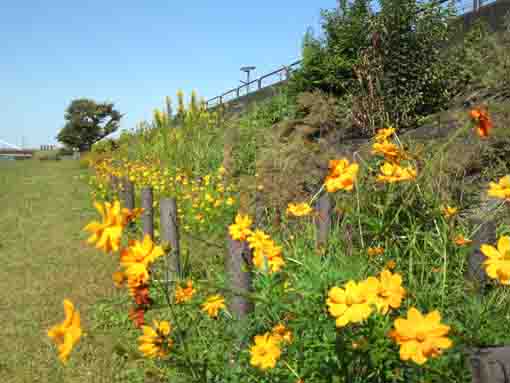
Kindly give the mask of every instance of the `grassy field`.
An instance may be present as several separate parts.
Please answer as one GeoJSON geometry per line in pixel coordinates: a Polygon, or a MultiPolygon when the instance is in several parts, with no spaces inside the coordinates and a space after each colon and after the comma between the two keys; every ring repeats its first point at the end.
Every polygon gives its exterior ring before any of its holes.
{"type": "Polygon", "coordinates": [[[87,185],[77,177],[83,172],[76,161],[0,161],[0,257],[2,264],[0,271],[0,305],[3,323],[0,330],[0,381],[8,383],[27,382],[112,382],[111,354],[111,333],[93,337],[84,337],[67,367],[63,368],[56,357],[55,348],[46,335],[47,329],[64,319],[62,300],[67,297],[74,302],[82,317],[82,326],[86,332],[91,323],[92,304],[115,295],[111,279],[115,261],[87,246],[84,241],[86,234],[81,231],[82,227],[96,215],[91,203],[87,185]]]}

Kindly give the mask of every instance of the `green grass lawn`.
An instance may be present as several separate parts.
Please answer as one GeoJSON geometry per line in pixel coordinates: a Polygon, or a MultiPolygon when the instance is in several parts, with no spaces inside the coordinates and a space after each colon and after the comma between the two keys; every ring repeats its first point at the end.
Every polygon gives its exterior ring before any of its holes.
{"type": "Polygon", "coordinates": [[[93,208],[86,183],[76,178],[86,170],[80,169],[77,161],[0,161],[0,257],[2,264],[0,271],[0,306],[2,321],[0,329],[0,382],[112,382],[111,332],[92,338],[85,336],[74,351],[66,368],[62,367],[56,356],[56,349],[46,335],[47,329],[64,319],[62,300],[68,297],[81,313],[84,332],[91,326],[92,304],[103,298],[108,298],[115,295],[111,277],[116,261],[86,245],[84,240],[88,234],[81,231],[85,223],[98,216],[93,208]]]}

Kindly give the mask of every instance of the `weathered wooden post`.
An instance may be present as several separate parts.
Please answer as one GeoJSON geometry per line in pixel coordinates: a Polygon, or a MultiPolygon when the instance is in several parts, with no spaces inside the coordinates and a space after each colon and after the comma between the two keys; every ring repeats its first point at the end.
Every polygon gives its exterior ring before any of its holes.
{"type": "Polygon", "coordinates": [[[153,192],[152,187],[148,186],[144,186],[141,191],[141,206],[144,210],[142,216],[143,232],[144,236],[148,234],[154,240],[154,225],[153,202],[153,192]]]}
{"type": "MultiPolygon", "coordinates": [[[[482,383],[507,382],[510,375],[510,345],[504,344],[496,345],[483,345],[471,347],[467,349],[467,365],[471,368],[472,374],[472,383],[482,383]]],[[[472,239],[473,250],[468,259],[465,277],[466,281],[472,285],[469,291],[480,296],[480,299],[484,299],[485,288],[488,286],[489,280],[483,265],[486,258],[480,249],[482,244],[493,244],[497,242],[496,231],[497,226],[495,219],[483,219],[484,212],[477,214],[470,218],[471,224],[478,228],[472,239]]],[[[497,208],[499,201],[489,199],[488,204],[488,208],[484,209],[486,213],[497,208]]]]}
{"type": "Polygon", "coordinates": [[[168,243],[170,246],[170,250],[167,254],[167,265],[166,269],[167,281],[170,281],[170,277],[173,276],[175,281],[175,277],[181,274],[179,235],[179,226],[176,198],[162,198],[160,201],[160,234],[162,243],[168,243]]]}
{"type": "Polygon", "coordinates": [[[474,226],[479,227],[479,229],[472,238],[473,242],[473,250],[468,259],[465,278],[474,285],[475,289],[478,293],[483,293],[484,287],[488,283],[488,278],[482,264],[486,258],[481,251],[480,248],[482,244],[492,244],[496,242],[496,223],[491,220],[485,222],[474,217],[471,222],[474,226]]]}
{"type": "Polygon", "coordinates": [[[113,175],[111,175],[110,178],[110,183],[113,194],[114,199],[115,199],[119,198],[120,190],[119,191],[120,185],[119,187],[120,182],[119,178],[117,176],[113,175]]]}
{"type": "Polygon", "coordinates": [[[127,177],[123,179],[122,186],[123,189],[122,194],[124,202],[124,206],[128,209],[133,210],[135,206],[135,201],[134,184],[127,177]]]}
{"type": "Polygon", "coordinates": [[[252,291],[252,277],[251,273],[252,263],[252,255],[247,243],[244,241],[233,240],[228,232],[227,234],[228,248],[228,253],[225,260],[225,269],[230,282],[230,286],[233,292],[233,296],[230,302],[229,307],[230,312],[239,320],[249,314],[253,309],[253,303],[245,296],[252,291]]]}
{"type": "Polygon", "coordinates": [[[329,193],[325,192],[318,199],[316,203],[316,214],[315,218],[316,232],[316,250],[321,251],[326,247],[331,226],[332,202],[329,193]]]}

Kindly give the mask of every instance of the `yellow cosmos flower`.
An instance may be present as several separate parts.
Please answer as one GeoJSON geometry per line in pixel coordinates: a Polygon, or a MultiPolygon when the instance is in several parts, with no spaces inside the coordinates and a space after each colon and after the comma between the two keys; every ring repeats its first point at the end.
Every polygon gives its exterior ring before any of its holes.
{"type": "Polygon", "coordinates": [[[446,218],[450,218],[456,215],[458,211],[458,208],[449,206],[450,205],[446,205],[442,207],[442,213],[446,218]]]}
{"type": "Polygon", "coordinates": [[[260,270],[265,270],[267,262],[267,268],[269,273],[277,272],[285,265],[285,261],[282,256],[282,251],[281,247],[276,245],[272,240],[267,240],[254,247],[253,260],[253,265],[260,270]]]}
{"type": "Polygon", "coordinates": [[[149,279],[149,273],[146,266],[142,263],[131,263],[124,272],[127,280],[128,286],[131,288],[137,287],[143,285],[147,283],[149,279]]]}
{"type": "Polygon", "coordinates": [[[163,357],[168,354],[174,342],[170,339],[170,335],[172,328],[168,321],[159,321],[154,320],[153,323],[154,327],[146,326],[142,326],[143,335],[138,338],[139,344],[138,350],[147,358],[163,357]]]}
{"type": "Polygon", "coordinates": [[[384,248],[382,247],[369,247],[367,250],[367,254],[370,256],[382,255],[384,252],[384,248]]]}
{"type": "Polygon", "coordinates": [[[405,168],[398,165],[385,162],[380,168],[380,173],[377,178],[377,182],[382,182],[391,183],[412,180],[416,178],[416,170],[410,167],[405,168]]]}
{"type": "Polygon", "coordinates": [[[348,160],[344,158],[339,160],[330,160],[329,165],[330,172],[326,178],[325,181],[326,190],[331,193],[341,190],[352,191],[353,189],[355,180],[359,169],[359,164],[355,163],[350,164],[348,160]]]}
{"type": "Polygon", "coordinates": [[[152,263],[158,258],[164,255],[164,249],[160,246],[156,246],[149,235],[147,233],[144,237],[143,241],[135,240],[130,241],[130,246],[126,248],[121,251],[120,260],[120,264],[124,267],[129,268],[132,264],[137,263],[141,263],[147,267],[152,263]]]}
{"type": "Polygon", "coordinates": [[[480,250],[487,258],[484,262],[484,266],[487,274],[490,278],[498,280],[501,283],[505,285],[510,285],[510,236],[503,236],[499,238],[496,249],[493,245],[481,244],[480,250]]]}
{"type": "Polygon", "coordinates": [[[404,361],[411,360],[420,365],[424,364],[428,358],[436,357],[440,355],[444,349],[449,349],[452,345],[452,341],[446,337],[449,331],[450,327],[441,323],[441,318],[440,313],[436,310],[424,315],[414,307],[409,309],[407,315],[407,319],[401,318],[397,318],[394,323],[394,330],[390,331],[390,336],[400,347],[400,358],[404,361]]]}
{"type": "Polygon", "coordinates": [[[472,240],[466,238],[462,235],[458,234],[454,239],[455,245],[456,243],[459,247],[460,246],[466,245],[472,243],[472,240]]]}
{"type": "Polygon", "coordinates": [[[115,287],[119,288],[123,286],[126,281],[127,283],[127,276],[124,272],[120,271],[118,271],[113,273],[112,277],[115,287]]]}
{"type": "Polygon", "coordinates": [[[66,298],[63,302],[64,306],[65,317],[64,321],[48,330],[47,335],[54,341],[58,348],[58,356],[62,363],[66,364],[70,353],[81,337],[82,331],[80,325],[80,317],[79,312],[75,310],[73,303],[66,298]]]}
{"type": "Polygon", "coordinates": [[[378,309],[382,314],[386,314],[389,310],[389,308],[396,309],[400,307],[402,299],[406,296],[406,290],[402,286],[402,276],[397,273],[393,274],[388,270],[383,270],[380,274],[377,286],[375,303],[378,309]]]}
{"type": "Polygon", "coordinates": [[[281,322],[273,327],[271,331],[271,335],[277,340],[282,341],[289,344],[292,343],[292,332],[285,327],[281,322]]]}
{"type": "Polygon", "coordinates": [[[279,345],[279,341],[270,334],[270,333],[266,333],[262,335],[258,335],[254,337],[254,345],[250,349],[251,358],[250,359],[250,363],[252,366],[260,368],[262,370],[266,370],[275,367],[278,360],[281,354],[281,350],[279,345]]]}
{"type": "Polygon", "coordinates": [[[372,146],[372,155],[381,155],[385,157],[387,161],[393,162],[397,162],[404,157],[404,154],[396,144],[386,141],[379,142],[375,142],[372,146]]]}
{"type": "Polygon", "coordinates": [[[312,211],[312,209],[308,203],[298,203],[300,204],[289,203],[287,209],[287,213],[288,215],[292,215],[297,217],[309,215],[312,211]]]}
{"type": "Polygon", "coordinates": [[[112,204],[105,201],[104,206],[99,203],[94,203],[95,208],[97,209],[101,216],[103,222],[94,221],[85,226],[83,230],[86,231],[93,233],[87,240],[88,243],[96,243],[96,248],[101,249],[106,252],[117,251],[119,248],[120,240],[126,219],[124,215],[121,213],[120,202],[116,201],[112,204]]]}
{"type": "Polygon", "coordinates": [[[264,246],[270,242],[272,242],[269,235],[268,235],[260,229],[256,229],[253,233],[252,231],[247,238],[247,243],[248,241],[250,249],[255,249],[260,248],[264,246]]]}
{"type": "Polygon", "coordinates": [[[499,180],[498,183],[492,182],[491,181],[489,185],[488,196],[502,199],[510,201],[510,175],[506,175],[499,180]]]}
{"type": "Polygon", "coordinates": [[[357,283],[351,280],[345,284],[345,288],[335,287],[331,288],[328,293],[327,305],[330,314],[336,318],[336,327],[344,327],[350,323],[358,323],[367,319],[371,314],[373,310],[371,305],[373,301],[373,294],[367,291],[367,285],[363,283],[357,283]]]}
{"type": "Polygon", "coordinates": [[[245,240],[251,233],[250,227],[253,221],[249,216],[245,215],[237,214],[235,220],[235,224],[229,225],[229,233],[233,240],[245,240]]]}
{"type": "Polygon", "coordinates": [[[202,305],[202,311],[206,312],[210,318],[217,318],[219,310],[221,309],[225,309],[226,307],[224,298],[220,295],[214,295],[207,298],[207,300],[202,305]]]}
{"type": "Polygon", "coordinates": [[[376,141],[385,141],[390,137],[396,132],[396,129],[391,127],[390,128],[386,128],[380,129],[378,130],[376,135],[375,138],[376,141]]]}
{"type": "Polygon", "coordinates": [[[196,291],[193,287],[193,283],[190,279],[189,281],[188,279],[187,284],[184,288],[179,285],[177,287],[175,293],[175,303],[179,304],[182,303],[189,301],[193,296],[196,291]]]}

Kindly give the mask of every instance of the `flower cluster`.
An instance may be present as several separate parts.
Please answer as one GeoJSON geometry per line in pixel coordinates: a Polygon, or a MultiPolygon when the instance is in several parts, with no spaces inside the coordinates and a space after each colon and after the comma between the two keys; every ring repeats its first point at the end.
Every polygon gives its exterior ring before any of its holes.
{"type": "Polygon", "coordinates": [[[329,160],[329,173],[326,178],[324,184],[328,193],[333,193],[340,190],[352,191],[353,189],[357,174],[358,174],[359,166],[357,163],[351,163],[345,158],[337,160],[329,160]]]}
{"type": "Polygon", "coordinates": [[[143,241],[133,240],[129,240],[129,246],[121,250],[120,255],[120,266],[124,269],[113,274],[113,278],[114,282],[117,287],[121,287],[127,285],[130,295],[134,298],[135,306],[130,311],[130,317],[138,328],[144,323],[144,314],[152,302],[149,296],[149,266],[158,258],[164,255],[163,248],[154,244],[154,243],[149,235],[145,235],[143,241]]]}
{"type": "Polygon", "coordinates": [[[410,165],[402,167],[401,162],[409,157],[402,148],[394,142],[390,142],[389,138],[395,135],[395,129],[390,127],[385,129],[379,129],[375,137],[375,141],[372,146],[372,154],[382,156],[384,157],[385,161],[380,167],[380,173],[377,177],[377,182],[384,183],[392,183],[412,180],[416,178],[416,170],[410,165]]]}
{"type": "Polygon", "coordinates": [[[277,272],[286,264],[282,254],[282,248],[275,243],[270,237],[269,235],[258,229],[254,231],[251,230],[252,221],[250,217],[245,215],[237,214],[235,219],[235,223],[229,226],[229,232],[233,240],[247,241],[249,245],[249,248],[253,250],[253,263],[256,268],[260,270],[266,270],[270,273],[277,272]]]}
{"type": "Polygon", "coordinates": [[[261,335],[256,335],[254,338],[254,344],[250,349],[250,364],[262,370],[266,370],[275,367],[280,357],[282,352],[281,348],[283,343],[291,344],[292,340],[292,332],[288,329],[283,324],[279,323],[269,332],[267,332],[261,335]]]}
{"type": "MultiPolygon", "coordinates": [[[[95,200],[99,195],[103,200],[107,199],[108,184],[112,175],[131,182],[137,187],[152,187],[154,194],[154,207],[158,206],[159,196],[173,195],[179,200],[178,216],[183,225],[183,230],[187,232],[199,228],[205,228],[205,224],[221,214],[224,209],[228,209],[237,203],[234,197],[235,185],[226,185],[225,178],[226,170],[222,165],[214,172],[201,176],[193,176],[179,167],[171,171],[167,168],[163,168],[160,160],[147,158],[143,161],[122,159],[118,160],[107,159],[94,165],[96,175],[91,178],[94,187],[93,196],[95,200]]],[[[120,189],[124,185],[119,185],[120,189]]]]}
{"type": "Polygon", "coordinates": [[[376,309],[383,314],[387,314],[389,308],[398,309],[407,291],[402,287],[402,278],[400,274],[393,274],[388,270],[383,270],[378,278],[370,277],[361,282],[349,281],[342,288],[334,286],[329,290],[327,304],[330,314],[336,318],[336,327],[344,327],[350,323],[358,323],[367,319],[372,313],[376,309]]]}
{"type": "MultiPolygon", "coordinates": [[[[402,277],[398,274],[393,274],[387,270],[383,270],[378,278],[370,277],[360,282],[350,281],[345,284],[344,288],[335,287],[331,288],[328,295],[327,304],[330,313],[336,320],[336,326],[341,327],[362,322],[369,318],[372,313],[376,311],[384,315],[388,313],[390,309],[398,309],[407,292],[402,286],[402,277]]],[[[414,307],[408,310],[407,319],[397,318],[394,322],[394,329],[388,334],[400,347],[400,358],[405,361],[411,360],[420,365],[426,362],[428,358],[436,357],[441,354],[442,350],[450,348],[452,344],[451,340],[446,337],[449,331],[449,327],[440,323],[441,319],[439,312],[434,311],[424,316],[414,307]]]]}
{"type": "Polygon", "coordinates": [[[121,209],[120,202],[117,200],[112,203],[106,201],[103,206],[99,202],[93,203],[101,216],[103,222],[93,221],[85,226],[84,230],[92,233],[87,242],[96,244],[96,248],[101,249],[107,253],[114,251],[118,251],[123,229],[129,222],[135,219],[141,214],[142,210],[138,209],[131,211],[125,208],[121,209]]]}

